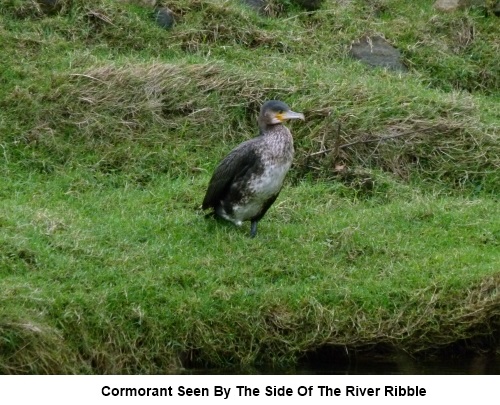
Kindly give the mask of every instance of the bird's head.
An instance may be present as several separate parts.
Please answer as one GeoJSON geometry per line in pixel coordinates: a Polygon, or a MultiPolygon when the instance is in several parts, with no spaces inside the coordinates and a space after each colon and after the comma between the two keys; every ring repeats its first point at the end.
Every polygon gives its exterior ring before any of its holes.
{"type": "Polygon", "coordinates": [[[281,101],[277,100],[271,100],[267,101],[262,105],[259,116],[259,126],[262,128],[273,125],[281,124],[288,120],[294,119],[298,119],[305,120],[304,114],[292,111],[287,104],[281,101]]]}

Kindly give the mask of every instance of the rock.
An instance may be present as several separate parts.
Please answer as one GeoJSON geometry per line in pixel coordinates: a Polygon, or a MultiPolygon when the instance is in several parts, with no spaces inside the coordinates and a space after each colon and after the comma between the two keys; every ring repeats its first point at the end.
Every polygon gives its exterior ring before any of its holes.
{"type": "Polygon", "coordinates": [[[446,12],[451,12],[456,10],[461,9],[472,7],[479,7],[483,8],[489,12],[491,11],[496,15],[498,15],[497,12],[500,12],[500,1],[484,0],[438,0],[434,3],[434,7],[438,10],[446,12]]]}
{"type": "Polygon", "coordinates": [[[461,1],[463,0],[438,0],[434,3],[434,7],[438,10],[448,12],[453,11],[461,7],[461,1]]]}
{"type": "Polygon", "coordinates": [[[308,11],[314,11],[320,9],[323,2],[323,0],[294,0],[291,2],[296,4],[302,8],[308,11]]]}
{"type": "Polygon", "coordinates": [[[251,8],[258,12],[263,12],[267,4],[265,0],[242,0],[242,3],[245,4],[251,8]]]}
{"type": "Polygon", "coordinates": [[[170,29],[174,26],[175,22],[174,13],[167,7],[160,7],[155,10],[155,19],[157,24],[162,28],[166,29],[170,29]]]}
{"type": "Polygon", "coordinates": [[[391,45],[381,36],[376,36],[370,37],[366,36],[351,45],[350,54],[354,59],[357,59],[366,64],[373,67],[381,67],[393,70],[406,72],[407,70],[406,66],[401,61],[401,55],[399,51],[391,45]]]}
{"type": "Polygon", "coordinates": [[[492,10],[494,14],[498,17],[500,17],[500,1],[497,1],[495,5],[494,5],[492,10]]]}

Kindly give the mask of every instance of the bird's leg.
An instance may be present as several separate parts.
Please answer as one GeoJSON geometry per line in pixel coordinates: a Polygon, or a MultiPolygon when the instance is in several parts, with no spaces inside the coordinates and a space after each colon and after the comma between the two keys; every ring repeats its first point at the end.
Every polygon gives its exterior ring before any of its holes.
{"type": "Polygon", "coordinates": [[[253,238],[256,236],[257,232],[257,225],[258,221],[254,220],[251,221],[250,237],[253,238]]]}

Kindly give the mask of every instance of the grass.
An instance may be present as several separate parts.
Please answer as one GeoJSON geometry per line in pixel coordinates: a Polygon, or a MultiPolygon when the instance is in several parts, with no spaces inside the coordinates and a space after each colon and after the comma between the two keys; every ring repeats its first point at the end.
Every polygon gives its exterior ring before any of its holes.
{"type": "Polygon", "coordinates": [[[110,1],[60,1],[58,11],[47,14],[33,1],[7,0],[0,12],[0,50],[3,56],[0,79],[0,371],[4,373],[166,373],[193,366],[217,367],[296,364],[302,357],[326,347],[340,347],[355,351],[382,345],[417,354],[460,347],[473,352],[498,351],[500,292],[500,207],[498,18],[475,9],[448,14],[437,14],[430,1],[422,1],[417,12],[404,1],[325,1],[318,12],[306,12],[289,2],[273,2],[272,16],[260,15],[234,1],[172,0],[168,5],[177,15],[177,25],[169,32],[156,27],[149,8],[110,1]],[[256,133],[255,116],[262,101],[281,98],[306,115],[307,122],[292,125],[297,153],[285,189],[259,226],[259,237],[249,240],[247,223],[242,229],[204,218],[199,208],[210,174],[219,159],[233,146],[256,133]],[[401,50],[410,72],[405,75],[367,68],[347,57],[350,42],[366,34],[382,34],[401,50]]]}
{"type": "Polygon", "coordinates": [[[500,226],[498,204],[488,199],[469,200],[458,197],[433,197],[406,190],[406,195],[384,202],[350,200],[336,195],[331,183],[303,184],[287,189],[267,220],[262,222],[260,238],[248,240],[248,229],[237,229],[204,219],[193,207],[193,196],[202,193],[207,178],[160,181],[145,188],[94,188],[72,193],[74,178],[70,175],[65,178],[38,179],[4,200],[1,244],[2,300],[4,347],[4,372],[27,372],[48,369],[52,372],[162,372],[182,363],[217,365],[281,364],[301,357],[304,353],[327,344],[356,347],[384,341],[414,353],[485,333],[498,314],[498,249],[500,226]],[[68,356],[72,361],[62,361],[56,366],[25,359],[26,345],[51,357],[68,356]]]}

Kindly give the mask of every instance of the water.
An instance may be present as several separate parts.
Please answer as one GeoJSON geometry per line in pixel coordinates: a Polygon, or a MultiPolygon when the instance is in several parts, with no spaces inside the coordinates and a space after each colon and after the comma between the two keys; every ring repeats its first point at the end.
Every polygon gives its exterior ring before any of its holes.
{"type": "Polygon", "coordinates": [[[310,375],[314,374],[329,375],[414,375],[500,375],[500,356],[488,354],[483,355],[446,356],[422,359],[415,359],[403,353],[396,354],[359,356],[348,355],[334,361],[328,361],[328,356],[321,359],[313,357],[303,361],[297,367],[287,368],[258,368],[236,369],[192,369],[186,370],[186,374],[291,374],[310,375]]]}
{"type": "Polygon", "coordinates": [[[454,357],[446,358],[442,357],[430,359],[415,359],[405,355],[395,355],[388,358],[379,357],[355,358],[345,364],[308,364],[301,369],[296,370],[302,374],[338,374],[361,375],[385,374],[400,375],[475,375],[500,374],[500,357],[496,356],[476,356],[454,357]]]}

